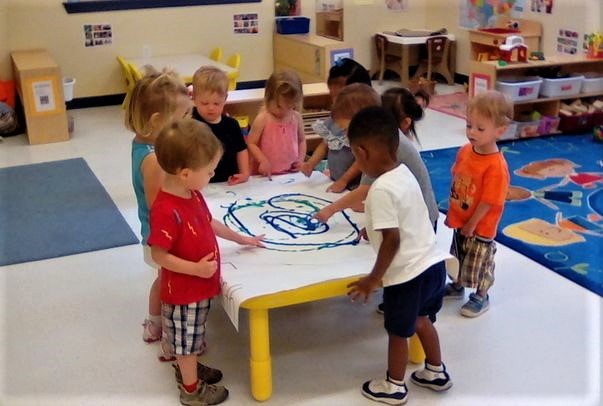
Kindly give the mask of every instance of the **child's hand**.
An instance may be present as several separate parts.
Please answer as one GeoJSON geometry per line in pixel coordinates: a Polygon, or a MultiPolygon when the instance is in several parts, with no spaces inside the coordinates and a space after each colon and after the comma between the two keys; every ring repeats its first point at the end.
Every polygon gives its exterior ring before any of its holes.
{"type": "Polygon", "coordinates": [[[334,213],[331,209],[327,206],[317,212],[313,215],[313,218],[321,222],[322,223],[327,223],[329,219],[334,213]]]}
{"type": "Polygon", "coordinates": [[[346,188],[347,184],[341,180],[337,180],[329,186],[326,190],[328,192],[339,193],[343,192],[346,188]]]}
{"type": "Polygon", "coordinates": [[[300,170],[306,177],[310,177],[312,173],[314,168],[307,162],[305,162],[301,165],[300,170]]]}
{"type": "Polygon", "coordinates": [[[468,237],[472,237],[474,236],[475,226],[468,222],[461,228],[460,232],[463,236],[468,237]]]}
{"type": "Polygon", "coordinates": [[[367,241],[369,241],[368,235],[365,227],[363,227],[360,231],[358,236],[356,240],[357,243],[363,239],[367,241]]]}
{"type": "Polygon", "coordinates": [[[269,161],[267,159],[259,164],[258,171],[261,175],[266,176],[269,178],[271,178],[272,173],[271,172],[271,165],[269,161]]]}
{"type": "Polygon", "coordinates": [[[217,270],[217,261],[215,260],[215,256],[213,252],[204,257],[199,261],[197,263],[197,276],[204,278],[210,278],[217,270]]]}
{"type": "Polygon", "coordinates": [[[376,290],[379,286],[379,281],[373,278],[369,275],[347,285],[350,289],[346,295],[350,296],[352,301],[356,301],[359,297],[363,300],[363,304],[367,303],[368,299],[374,290],[376,290]]]}
{"type": "Polygon", "coordinates": [[[234,185],[242,183],[247,182],[249,175],[238,173],[229,177],[227,183],[229,185],[234,185]]]}
{"type": "Polygon", "coordinates": [[[364,208],[364,201],[360,202],[355,203],[349,207],[355,212],[359,212],[363,213],[365,211],[364,208]]]}
{"type": "Polygon", "coordinates": [[[251,246],[258,247],[264,247],[264,246],[261,241],[264,239],[265,234],[261,234],[263,235],[258,235],[253,237],[240,235],[240,241],[236,241],[241,245],[251,246]]]}
{"type": "Polygon", "coordinates": [[[291,165],[290,172],[299,172],[301,168],[302,164],[301,165],[299,161],[296,161],[291,165]]]}

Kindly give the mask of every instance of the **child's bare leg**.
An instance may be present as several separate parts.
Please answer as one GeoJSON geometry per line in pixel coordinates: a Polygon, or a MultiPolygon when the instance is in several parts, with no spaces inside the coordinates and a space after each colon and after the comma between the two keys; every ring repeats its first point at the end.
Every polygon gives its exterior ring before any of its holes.
{"type": "Polygon", "coordinates": [[[177,363],[181,373],[182,377],[183,384],[187,386],[191,385],[196,384],[198,380],[197,371],[197,358],[196,354],[189,354],[191,355],[176,356],[177,363]]]}
{"type": "Polygon", "coordinates": [[[390,377],[398,381],[404,381],[405,372],[408,361],[408,343],[407,338],[389,334],[388,353],[388,373],[390,377]]]}
{"type": "Polygon", "coordinates": [[[422,345],[426,355],[426,362],[435,366],[441,365],[442,362],[441,357],[441,353],[438,333],[430,319],[426,316],[421,316],[417,318],[416,325],[416,332],[422,345]]]}
{"type": "Polygon", "coordinates": [[[161,313],[160,290],[160,270],[157,271],[158,274],[151,286],[149,294],[149,299],[148,310],[150,315],[155,316],[159,316],[161,313]]]}

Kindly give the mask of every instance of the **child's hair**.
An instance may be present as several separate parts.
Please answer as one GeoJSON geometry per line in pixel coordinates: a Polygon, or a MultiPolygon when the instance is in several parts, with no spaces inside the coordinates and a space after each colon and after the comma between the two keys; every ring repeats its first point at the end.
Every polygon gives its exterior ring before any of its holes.
{"type": "Polygon", "coordinates": [[[467,105],[467,114],[468,116],[474,112],[493,122],[496,127],[507,125],[513,117],[513,105],[509,98],[499,91],[491,90],[481,92],[470,99],[467,105]]]}
{"type": "Polygon", "coordinates": [[[164,127],[159,134],[155,143],[155,152],[159,165],[166,173],[174,175],[180,170],[187,168],[195,170],[207,165],[212,161],[217,154],[221,154],[223,150],[220,142],[206,124],[194,119],[185,118],[173,121],[164,127]]]}
{"type": "Polygon", "coordinates": [[[279,98],[283,98],[288,101],[296,104],[300,109],[303,99],[302,82],[297,73],[291,70],[286,70],[274,73],[273,73],[266,82],[264,101],[266,105],[271,102],[278,101],[279,98]]]}
{"type": "Polygon", "coordinates": [[[420,144],[415,128],[415,122],[420,120],[423,118],[424,114],[423,108],[419,105],[415,97],[408,89],[399,87],[387,89],[382,96],[382,105],[392,113],[399,125],[405,118],[409,118],[410,120],[409,132],[412,138],[416,139],[420,144]]]}
{"type": "Polygon", "coordinates": [[[371,87],[363,83],[354,83],[344,87],[335,100],[331,111],[331,115],[334,120],[341,119],[352,119],[357,112],[366,107],[371,106],[381,106],[381,99],[378,93],[371,87]]]}
{"type": "Polygon", "coordinates": [[[384,146],[392,158],[395,158],[397,149],[399,144],[398,128],[398,124],[390,111],[380,106],[371,106],[362,109],[355,114],[350,123],[347,134],[350,144],[353,145],[362,140],[369,141],[375,145],[380,145],[384,146]]]}
{"type": "Polygon", "coordinates": [[[218,68],[213,66],[202,66],[194,73],[193,80],[193,91],[197,94],[203,92],[217,93],[222,96],[226,96],[227,95],[229,80],[225,72],[218,68]]]}
{"type": "MultiPolygon", "coordinates": [[[[422,105],[423,109],[429,105],[431,97],[429,93],[423,89],[420,88],[414,93],[415,99],[419,99],[420,98],[424,100],[424,105],[422,105]]],[[[419,105],[421,105],[420,102],[419,105]]],[[[418,104],[418,100],[417,101],[418,104]]]]}
{"type": "Polygon", "coordinates": [[[327,81],[327,85],[331,85],[337,78],[345,78],[345,86],[354,83],[364,83],[372,87],[372,85],[369,73],[364,67],[364,66],[352,59],[348,58],[339,58],[330,69],[327,81]]]}
{"type": "Polygon", "coordinates": [[[145,66],[145,74],[142,79],[137,82],[131,94],[129,102],[126,108],[125,117],[125,124],[126,128],[135,133],[141,135],[148,135],[152,132],[150,117],[155,113],[159,113],[161,117],[168,118],[174,113],[178,106],[177,100],[178,96],[182,95],[188,97],[188,92],[186,87],[182,81],[174,71],[168,70],[164,70],[160,72],[149,66],[145,66]]]}

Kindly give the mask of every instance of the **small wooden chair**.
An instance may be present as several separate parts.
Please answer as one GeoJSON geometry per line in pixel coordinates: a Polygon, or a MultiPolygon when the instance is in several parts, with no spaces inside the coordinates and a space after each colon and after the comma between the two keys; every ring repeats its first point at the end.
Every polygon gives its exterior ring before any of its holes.
{"type": "Polygon", "coordinates": [[[385,70],[388,68],[396,72],[401,76],[401,57],[396,55],[388,54],[387,51],[389,42],[387,38],[383,35],[379,34],[375,34],[376,55],[378,60],[379,84],[382,84],[385,70]]]}
{"type": "Polygon", "coordinates": [[[223,52],[222,48],[218,47],[216,47],[210,52],[209,57],[211,59],[217,62],[221,62],[223,54],[223,52]]]}
{"type": "Polygon", "coordinates": [[[235,53],[229,57],[226,63],[228,66],[235,69],[235,71],[227,74],[229,81],[229,85],[228,90],[235,90],[236,88],[237,80],[240,74],[240,69],[241,58],[239,53],[235,53]]]}
{"type": "Polygon", "coordinates": [[[414,76],[414,78],[418,79],[426,73],[426,79],[430,82],[433,73],[438,73],[444,77],[449,85],[455,84],[454,83],[453,77],[449,69],[450,40],[445,36],[432,36],[426,40],[427,54],[427,58],[421,60],[414,76]]]}

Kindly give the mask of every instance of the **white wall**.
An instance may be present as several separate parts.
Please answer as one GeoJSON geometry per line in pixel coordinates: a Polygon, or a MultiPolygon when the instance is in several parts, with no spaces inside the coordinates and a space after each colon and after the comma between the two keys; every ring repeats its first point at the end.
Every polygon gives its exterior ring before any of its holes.
{"type": "Polygon", "coordinates": [[[11,76],[10,71],[9,46],[9,42],[8,9],[8,0],[0,0],[0,79],[6,80],[11,76]]]}

